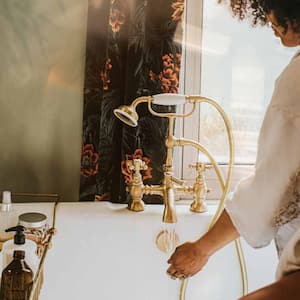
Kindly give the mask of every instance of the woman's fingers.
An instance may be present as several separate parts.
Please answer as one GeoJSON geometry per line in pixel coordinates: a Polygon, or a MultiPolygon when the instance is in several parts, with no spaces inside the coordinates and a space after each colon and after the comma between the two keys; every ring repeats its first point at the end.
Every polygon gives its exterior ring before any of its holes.
{"type": "Polygon", "coordinates": [[[183,273],[178,271],[172,267],[171,267],[167,270],[167,274],[173,279],[184,279],[188,276],[183,273]]]}
{"type": "Polygon", "coordinates": [[[209,257],[198,248],[195,243],[187,242],[177,247],[175,251],[168,260],[168,262],[170,265],[167,272],[173,278],[178,278],[183,279],[189,276],[193,276],[200,271],[207,262],[209,257]]]}

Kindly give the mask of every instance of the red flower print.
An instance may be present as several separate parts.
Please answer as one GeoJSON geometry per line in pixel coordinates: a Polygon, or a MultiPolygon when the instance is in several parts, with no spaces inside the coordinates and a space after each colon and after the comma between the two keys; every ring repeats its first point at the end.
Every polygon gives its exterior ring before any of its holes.
{"type": "Polygon", "coordinates": [[[129,155],[126,154],[126,159],[121,162],[121,169],[122,173],[124,176],[125,182],[127,185],[131,184],[133,178],[133,172],[129,167],[129,161],[131,161],[134,159],[140,159],[143,161],[144,161],[148,168],[145,170],[141,170],[142,179],[143,181],[147,179],[152,178],[152,173],[151,175],[152,169],[150,166],[149,168],[150,160],[148,157],[143,156],[143,154],[142,149],[136,149],[134,153],[135,154],[129,155]]]}
{"type": "Polygon", "coordinates": [[[162,57],[162,61],[163,69],[159,74],[155,74],[151,69],[149,73],[150,80],[157,83],[160,82],[162,92],[165,93],[176,93],[178,92],[179,84],[179,77],[181,58],[181,54],[177,53],[174,60],[174,55],[172,54],[166,54],[162,57]]]}
{"type": "Polygon", "coordinates": [[[91,144],[86,144],[82,146],[82,150],[81,167],[81,175],[85,177],[88,177],[96,175],[98,172],[98,165],[99,155],[94,150],[94,146],[91,144]]]}

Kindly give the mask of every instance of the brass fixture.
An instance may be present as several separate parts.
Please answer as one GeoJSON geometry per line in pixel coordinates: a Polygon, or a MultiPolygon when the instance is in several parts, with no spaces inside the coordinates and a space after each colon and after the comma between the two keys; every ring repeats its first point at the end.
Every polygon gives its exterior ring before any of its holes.
{"type": "MultiPolygon", "coordinates": [[[[158,194],[164,196],[164,201],[165,207],[163,217],[163,222],[171,223],[177,221],[174,203],[175,194],[186,193],[194,195],[194,200],[190,207],[191,211],[198,212],[202,212],[206,210],[205,199],[208,191],[206,186],[204,173],[210,167],[214,169],[222,189],[222,194],[216,212],[210,223],[209,228],[213,226],[221,214],[224,208],[226,196],[228,192],[232,174],[234,146],[232,132],[229,120],[225,113],[219,104],[213,100],[202,96],[188,96],[172,94],[162,94],[151,97],[140,97],[134,100],[130,106],[123,106],[114,111],[115,115],[125,123],[131,126],[137,126],[138,118],[136,111],[136,106],[143,102],[147,102],[149,111],[154,115],[160,117],[167,117],[169,120],[169,128],[168,135],[166,139],[167,155],[166,162],[164,166],[164,175],[163,184],[151,186],[144,185],[140,177],[134,173],[134,177],[139,178],[138,184],[134,179],[139,188],[133,188],[133,182],[128,188],[130,195],[135,194],[135,202],[143,203],[141,198],[145,194],[158,194]],[[220,113],[225,125],[229,144],[229,156],[228,169],[225,180],[215,160],[208,150],[199,143],[195,141],[182,138],[176,138],[172,135],[174,127],[174,117],[186,118],[195,112],[196,104],[205,102],[211,105],[220,113]],[[172,156],[173,152],[173,147],[186,145],[194,147],[207,156],[210,162],[209,166],[199,162],[190,167],[195,168],[198,174],[194,186],[187,186],[185,182],[173,176],[172,156]],[[152,104],[169,105],[181,105],[187,103],[191,104],[192,108],[190,112],[185,114],[167,113],[161,113],[155,112],[152,108],[152,104]]],[[[244,257],[240,241],[241,240],[237,239],[235,245],[241,273],[243,295],[247,295],[248,285],[247,274],[244,257]]],[[[160,250],[166,252],[170,250],[170,243],[166,243],[170,233],[164,230],[157,235],[156,244],[160,250]]],[[[188,282],[188,277],[181,281],[179,300],[185,300],[186,292],[188,282]]],[[[175,236],[174,241],[176,247],[177,239],[175,236]]],[[[128,209],[132,209],[131,203],[128,209]]]]}
{"type": "Polygon", "coordinates": [[[130,126],[135,127],[138,125],[138,115],[136,111],[136,106],[141,103],[145,102],[152,101],[152,97],[140,97],[136,99],[128,106],[127,105],[123,105],[116,109],[114,109],[114,113],[116,117],[118,117],[121,121],[130,126]]]}
{"type": "Polygon", "coordinates": [[[142,211],[144,208],[143,195],[161,195],[164,200],[163,222],[169,223],[173,223],[177,222],[175,206],[175,196],[188,194],[193,195],[193,202],[189,209],[194,212],[203,212],[207,210],[205,202],[206,195],[208,191],[206,186],[204,173],[209,168],[214,168],[220,182],[222,182],[222,174],[215,160],[208,150],[198,142],[193,140],[182,138],[177,138],[173,135],[175,118],[186,118],[194,113],[197,104],[205,102],[215,107],[222,117],[226,126],[229,143],[229,162],[228,175],[225,185],[226,189],[222,184],[223,192],[222,198],[225,198],[227,193],[232,170],[233,158],[233,141],[231,129],[228,118],[218,103],[211,99],[200,96],[188,96],[176,94],[157,94],[159,95],[140,97],[136,99],[128,106],[123,105],[114,110],[114,114],[123,122],[130,126],[136,127],[138,123],[138,115],[135,108],[141,103],[148,103],[148,108],[151,114],[155,116],[168,118],[169,123],[168,134],[165,141],[167,150],[167,154],[166,161],[164,165],[164,173],[162,185],[144,185],[140,171],[146,168],[143,162],[137,158],[131,161],[129,166],[133,173],[133,179],[127,190],[132,198],[128,208],[134,211],[142,211]],[[187,146],[187,145],[195,148],[206,155],[210,162],[210,166],[197,161],[195,165],[190,167],[195,168],[197,172],[197,176],[193,185],[188,185],[182,180],[175,177],[173,173],[173,148],[176,146],[187,146]],[[175,105],[192,104],[191,110],[185,114],[173,113],[159,113],[153,109],[153,104],[160,105],[175,105]]]}

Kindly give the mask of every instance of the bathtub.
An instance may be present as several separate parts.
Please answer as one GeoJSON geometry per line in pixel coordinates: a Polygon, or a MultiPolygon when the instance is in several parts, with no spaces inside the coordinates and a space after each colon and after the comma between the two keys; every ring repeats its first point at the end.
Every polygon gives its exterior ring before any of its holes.
{"type": "MultiPolygon", "coordinates": [[[[115,300],[119,299],[132,300],[179,300],[181,281],[171,279],[166,275],[167,261],[170,253],[162,252],[157,246],[157,236],[163,230],[171,227],[162,223],[163,205],[147,205],[144,212],[137,213],[127,210],[125,205],[103,202],[93,203],[60,203],[57,208],[56,225],[58,232],[53,241],[53,247],[48,253],[45,265],[45,280],[40,296],[40,300],[115,300]]],[[[203,270],[188,280],[185,300],[231,300],[238,299],[242,294],[242,284],[240,267],[233,242],[213,256],[203,270]]],[[[178,223],[174,226],[181,243],[187,240],[194,240],[207,230],[210,221],[216,209],[216,205],[208,205],[208,212],[201,214],[191,213],[187,205],[177,205],[178,223]]],[[[260,257],[255,256],[251,251],[246,251],[246,260],[254,265],[254,280],[250,289],[254,289],[272,281],[274,268],[268,268],[275,262],[275,254],[273,248],[260,257]],[[267,267],[263,272],[259,269],[262,264],[267,267]],[[257,262],[257,258],[265,262],[257,262]]]]}

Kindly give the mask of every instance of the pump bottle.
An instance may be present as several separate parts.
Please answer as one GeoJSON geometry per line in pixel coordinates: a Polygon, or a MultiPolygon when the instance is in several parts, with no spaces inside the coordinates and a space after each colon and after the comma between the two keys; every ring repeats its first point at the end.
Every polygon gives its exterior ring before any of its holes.
{"type": "Polygon", "coordinates": [[[6,232],[11,232],[15,231],[14,239],[6,241],[3,245],[2,250],[3,254],[2,261],[2,269],[5,269],[9,263],[13,260],[13,254],[15,250],[20,250],[25,251],[26,255],[26,260],[31,270],[35,273],[38,267],[38,262],[39,260],[37,254],[37,244],[33,241],[28,239],[26,240],[24,232],[26,227],[19,225],[17,226],[6,229],[6,232]]]}
{"type": "Polygon", "coordinates": [[[7,266],[3,272],[2,276],[0,294],[0,300],[28,300],[30,297],[30,293],[32,289],[33,281],[33,273],[32,271],[24,259],[25,257],[25,251],[16,250],[13,254],[13,261],[7,266]]]}

